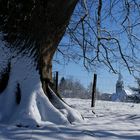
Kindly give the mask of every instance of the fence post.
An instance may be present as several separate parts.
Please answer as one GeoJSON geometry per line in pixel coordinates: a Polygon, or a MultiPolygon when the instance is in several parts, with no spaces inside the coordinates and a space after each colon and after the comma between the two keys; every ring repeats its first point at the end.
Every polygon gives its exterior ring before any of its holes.
{"type": "Polygon", "coordinates": [[[95,107],[95,103],[96,95],[96,88],[97,78],[97,74],[94,74],[93,82],[92,93],[91,107],[95,107]]]}
{"type": "Polygon", "coordinates": [[[56,71],[56,78],[55,82],[56,82],[55,84],[56,88],[55,86],[56,94],[58,94],[58,71],[56,71]]]}

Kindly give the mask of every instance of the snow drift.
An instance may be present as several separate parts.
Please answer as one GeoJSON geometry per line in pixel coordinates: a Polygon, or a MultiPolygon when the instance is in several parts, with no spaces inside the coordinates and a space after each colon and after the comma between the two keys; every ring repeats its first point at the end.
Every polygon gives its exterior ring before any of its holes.
{"type": "Polygon", "coordinates": [[[10,62],[10,69],[8,82],[6,87],[2,93],[0,93],[0,123],[12,124],[24,126],[35,125],[40,125],[48,121],[57,124],[67,124],[75,122],[80,122],[83,120],[80,114],[75,110],[70,107],[56,96],[54,92],[52,91],[50,87],[49,88],[52,95],[52,99],[50,101],[48,98],[44,93],[40,79],[40,77],[39,73],[36,69],[36,66],[34,62],[32,57],[27,54],[23,55],[16,53],[18,52],[13,52],[12,49],[9,49],[4,42],[0,41],[0,81],[1,79],[2,73],[3,73],[9,62],[10,62]],[[18,102],[16,101],[18,98],[18,102]]]}

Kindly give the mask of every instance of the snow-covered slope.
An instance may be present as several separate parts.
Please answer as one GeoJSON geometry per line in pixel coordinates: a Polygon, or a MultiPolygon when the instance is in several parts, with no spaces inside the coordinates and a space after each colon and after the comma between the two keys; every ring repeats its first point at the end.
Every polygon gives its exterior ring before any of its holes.
{"type": "Polygon", "coordinates": [[[0,125],[0,140],[26,140],[24,139],[31,140],[139,140],[140,138],[140,104],[126,103],[116,102],[98,101],[96,102],[96,106],[94,109],[90,107],[91,100],[77,99],[71,99],[69,98],[64,100],[69,103],[73,107],[80,111],[83,116],[86,120],[86,122],[82,123],[64,126],[65,125],[58,125],[51,123],[48,122],[46,125],[39,127],[26,128],[6,125],[0,125]]]}

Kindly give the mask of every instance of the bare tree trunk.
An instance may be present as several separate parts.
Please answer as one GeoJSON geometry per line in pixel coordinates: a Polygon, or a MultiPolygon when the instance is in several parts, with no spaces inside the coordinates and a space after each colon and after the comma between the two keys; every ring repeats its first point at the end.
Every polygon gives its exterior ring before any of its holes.
{"type": "Polygon", "coordinates": [[[49,29],[47,32],[47,38],[44,39],[42,44],[41,42],[40,52],[39,57],[40,55],[39,63],[38,63],[40,74],[42,85],[44,91],[47,96],[47,85],[51,83],[52,83],[52,60],[54,55],[57,50],[58,45],[64,35],[66,28],[69,23],[70,18],[76,5],[78,1],[78,0],[65,1],[65,2],[62,0],[58,0],[60,1],[50,1],[48,2],[50,6],[51,10],[50,9],[51,13],[49,15],[50,18],[47,19],[49,19],[46,25],[48,26],[45,28],[49,29]]]}
{"type": "Polygon", "coordinates": [[[50,86],[52,83],[52,61],[54,54],[56,50],[56,48],[51,50],[51,48],[48,50],[47,50],[45,54],[41,55],[38,65],[39,65],[40,78],[42,83],[42,87],[44,91],[45,94],[49,97],[47,90],[49,84],[50,86]]]}
{"type": "MultiPolygon", "coordinates": [[[[78,0],[54,0],[42,1],[35,1],[37,6],[36,6],[31,18],[29,18],[29,27],[23,26],[23,28],[18,23],[17,26],[9,24],[19,29],[13,31],[13,35],[10,30],[7,32],[11,33],[7,35],[7,39],[8,38],[16,37],[17,33],[21,33],[21,36],[30,36],[26,41],[29,43],[23,45],[22,50],[20,45],[25,42],[21,40],[13,40],[13,42],[19,41],[19,48],[14,47],[14,51],[1,40],[0,41],[1,46],[0,49],[0,53],[1,59],[0,64],[3,68],[0,67],[0,85],[5,70],[7,69],[7,78],[2,82],[3,86],[0,86],[1,95],[0,96],[0,123],[11,123],[22,126],[35,125],[45,123],[48,121],[58,124],[68,124],[74,122],[79,122],[83,120],[81,116],[78,112],[71,108],[58,98],[53,91],[50,86],[52,79],[52,60],[54,55],[57,50],[58,45],[64,34],[69,21],[76,4],[78,0]],[[32,55],[32,50],[36,50],[37,54],[38,62],[34,57],[34,52],[32,55]],[[47,6],[44,9],[43,1],[47,6]],[[36,69],[36,65],[38,65],[39,71],[36,69]],[[8,64],[11,64],[11,67],[8,67],[8,64]]],[[[12,44],[11,40],[9,43],[12,44]]],[[[23,38],[23,40],[27,38],[23,38]]]]}

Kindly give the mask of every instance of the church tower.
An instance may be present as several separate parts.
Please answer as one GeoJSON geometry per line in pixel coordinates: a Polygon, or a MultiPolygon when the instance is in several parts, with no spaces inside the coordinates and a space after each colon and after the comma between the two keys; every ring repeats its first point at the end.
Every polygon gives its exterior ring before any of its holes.
{"type": "Polygon", "coordinates": [[[112,101],[118,101],[125,102],[127,97],[127,95],[124,88],[124,84],[123,79],[121,73],[118,74],[118,79],[116,83],[116,93],[112,94],[112,98],[111,96],[112,101]]]}
{"type": "Polygon", "coordinates": [[[124,90],[124,86],[123,79],[121,73],[119,73],[117,82],[116,83],[116,93],[119,93],[123,91],[124,90]]]}

